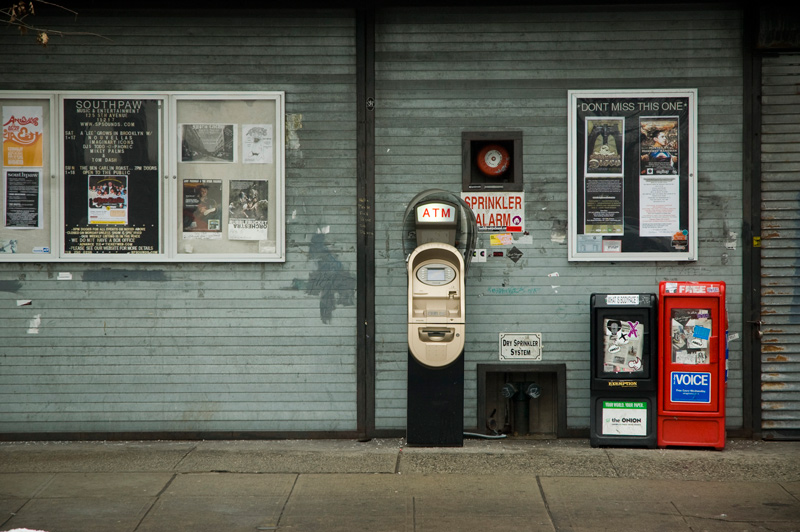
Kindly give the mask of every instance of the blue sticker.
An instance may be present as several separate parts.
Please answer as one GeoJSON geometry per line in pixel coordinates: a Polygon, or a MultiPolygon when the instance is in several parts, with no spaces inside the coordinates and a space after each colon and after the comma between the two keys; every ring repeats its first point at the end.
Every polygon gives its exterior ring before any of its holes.
{"type": "Polygon", "coordinates": [[[693,331],[693,336],[698,339],[707,340],[710,338],[710,332],[711,332],[710,328],[705,327],[701,326],[694,326],[693,331]]]}

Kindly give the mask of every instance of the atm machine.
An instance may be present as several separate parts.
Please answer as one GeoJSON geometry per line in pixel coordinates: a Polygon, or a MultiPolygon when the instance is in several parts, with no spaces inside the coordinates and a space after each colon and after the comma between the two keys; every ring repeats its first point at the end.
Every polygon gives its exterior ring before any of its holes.
{"type": "Polygon", "coordinates": [[[407,443],[413,446],[463,446],[465,312],[465,278],[475,244],[477,226],[473,211],[460,197],[442,190],[429,190],[416,196],[409,204],[404,221],[404,249],[407,253],[408,291],[408,366],[407,443]]]}

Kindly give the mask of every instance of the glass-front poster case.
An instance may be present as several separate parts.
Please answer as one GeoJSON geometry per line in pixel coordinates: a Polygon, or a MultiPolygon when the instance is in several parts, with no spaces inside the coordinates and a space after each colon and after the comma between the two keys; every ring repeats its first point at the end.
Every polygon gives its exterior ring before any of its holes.
{"type": "Polygon", "coordinates": [[[161,98],[114,96],[62,97],[63,129],[63,255],[163,255],[161,208],[161,133],[164,103],[161,98]]]}
{"type": "Polygon", "coordinates": [[[653,260],[684,261],[697,259],[697,89],[653,90],[589,90],[569,91],[568,145],[569,149],[569,261],[636,261],[653,260]]]}
{"type": "Polygon", "coordinates": [[[183,260],[229,260],[233,258],[280,258],[283,253],[283,168],[282,137],[284,128],[282,102],[277,96],[257,98],[222,94],[206,95],[177,95],[175,104],[176,142],[177,210],[176,253],[183,260]]]}
{"type": "Polygon", "coordinates": [[[2,125],[2,158],[0,162],[0,240],[0,261],[38,261],[49,260],[56,254],[53,243],[51,189],[56,186],[52,164],[55,148],[52,138],[54,99],[51,95],[36,96],[33,92],[24,94],[0,94],[0,117],[2,125]]]}
{"type": "Polygon", "coordinates": [[[0,91],[0,116],[2,123],[0,174],[0,262],[139,262],[174,261],[283,262],[285,258],[285,133],[285,97],[284,92],[0,91]]]}

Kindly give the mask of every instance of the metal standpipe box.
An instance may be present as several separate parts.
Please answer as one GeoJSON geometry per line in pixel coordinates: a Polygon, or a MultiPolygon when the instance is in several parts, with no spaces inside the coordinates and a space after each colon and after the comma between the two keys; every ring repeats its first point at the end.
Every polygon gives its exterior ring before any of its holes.
{"type": "Polygon", "coordinates": [[[659,290],[660,304],[659,367],[658,446],[696,446],[723,449],[725,444],[725,407],[727,323],[724,282],[689,282],[661,281],[659,290]]]}
{"type": "Polygon", "coordinates": [[[591,324],[590,328],[591,372],[590,442],[592,446],[641,446],[655,448],[656,442],[657,344],[657,298],[655,294],[592,294],[590,304],[591,324]]]}

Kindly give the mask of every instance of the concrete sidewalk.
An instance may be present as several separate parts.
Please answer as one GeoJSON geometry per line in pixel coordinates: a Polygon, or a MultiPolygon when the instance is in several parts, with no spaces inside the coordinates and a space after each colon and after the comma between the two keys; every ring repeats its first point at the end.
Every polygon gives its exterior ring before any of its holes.
{"type": "Polygon", "coordinates": [[[22,528],[55,532],[303,531],[595,531],[599,530],[678,531],[800,531],[800,442],[729,441],[725,450],[592,448],[586,440],[466,440],[464,448],[408,448],[399,438],[361,442],[336,440],[160,442],[46,442],[0,443],[0,532],[22,528]]]}

